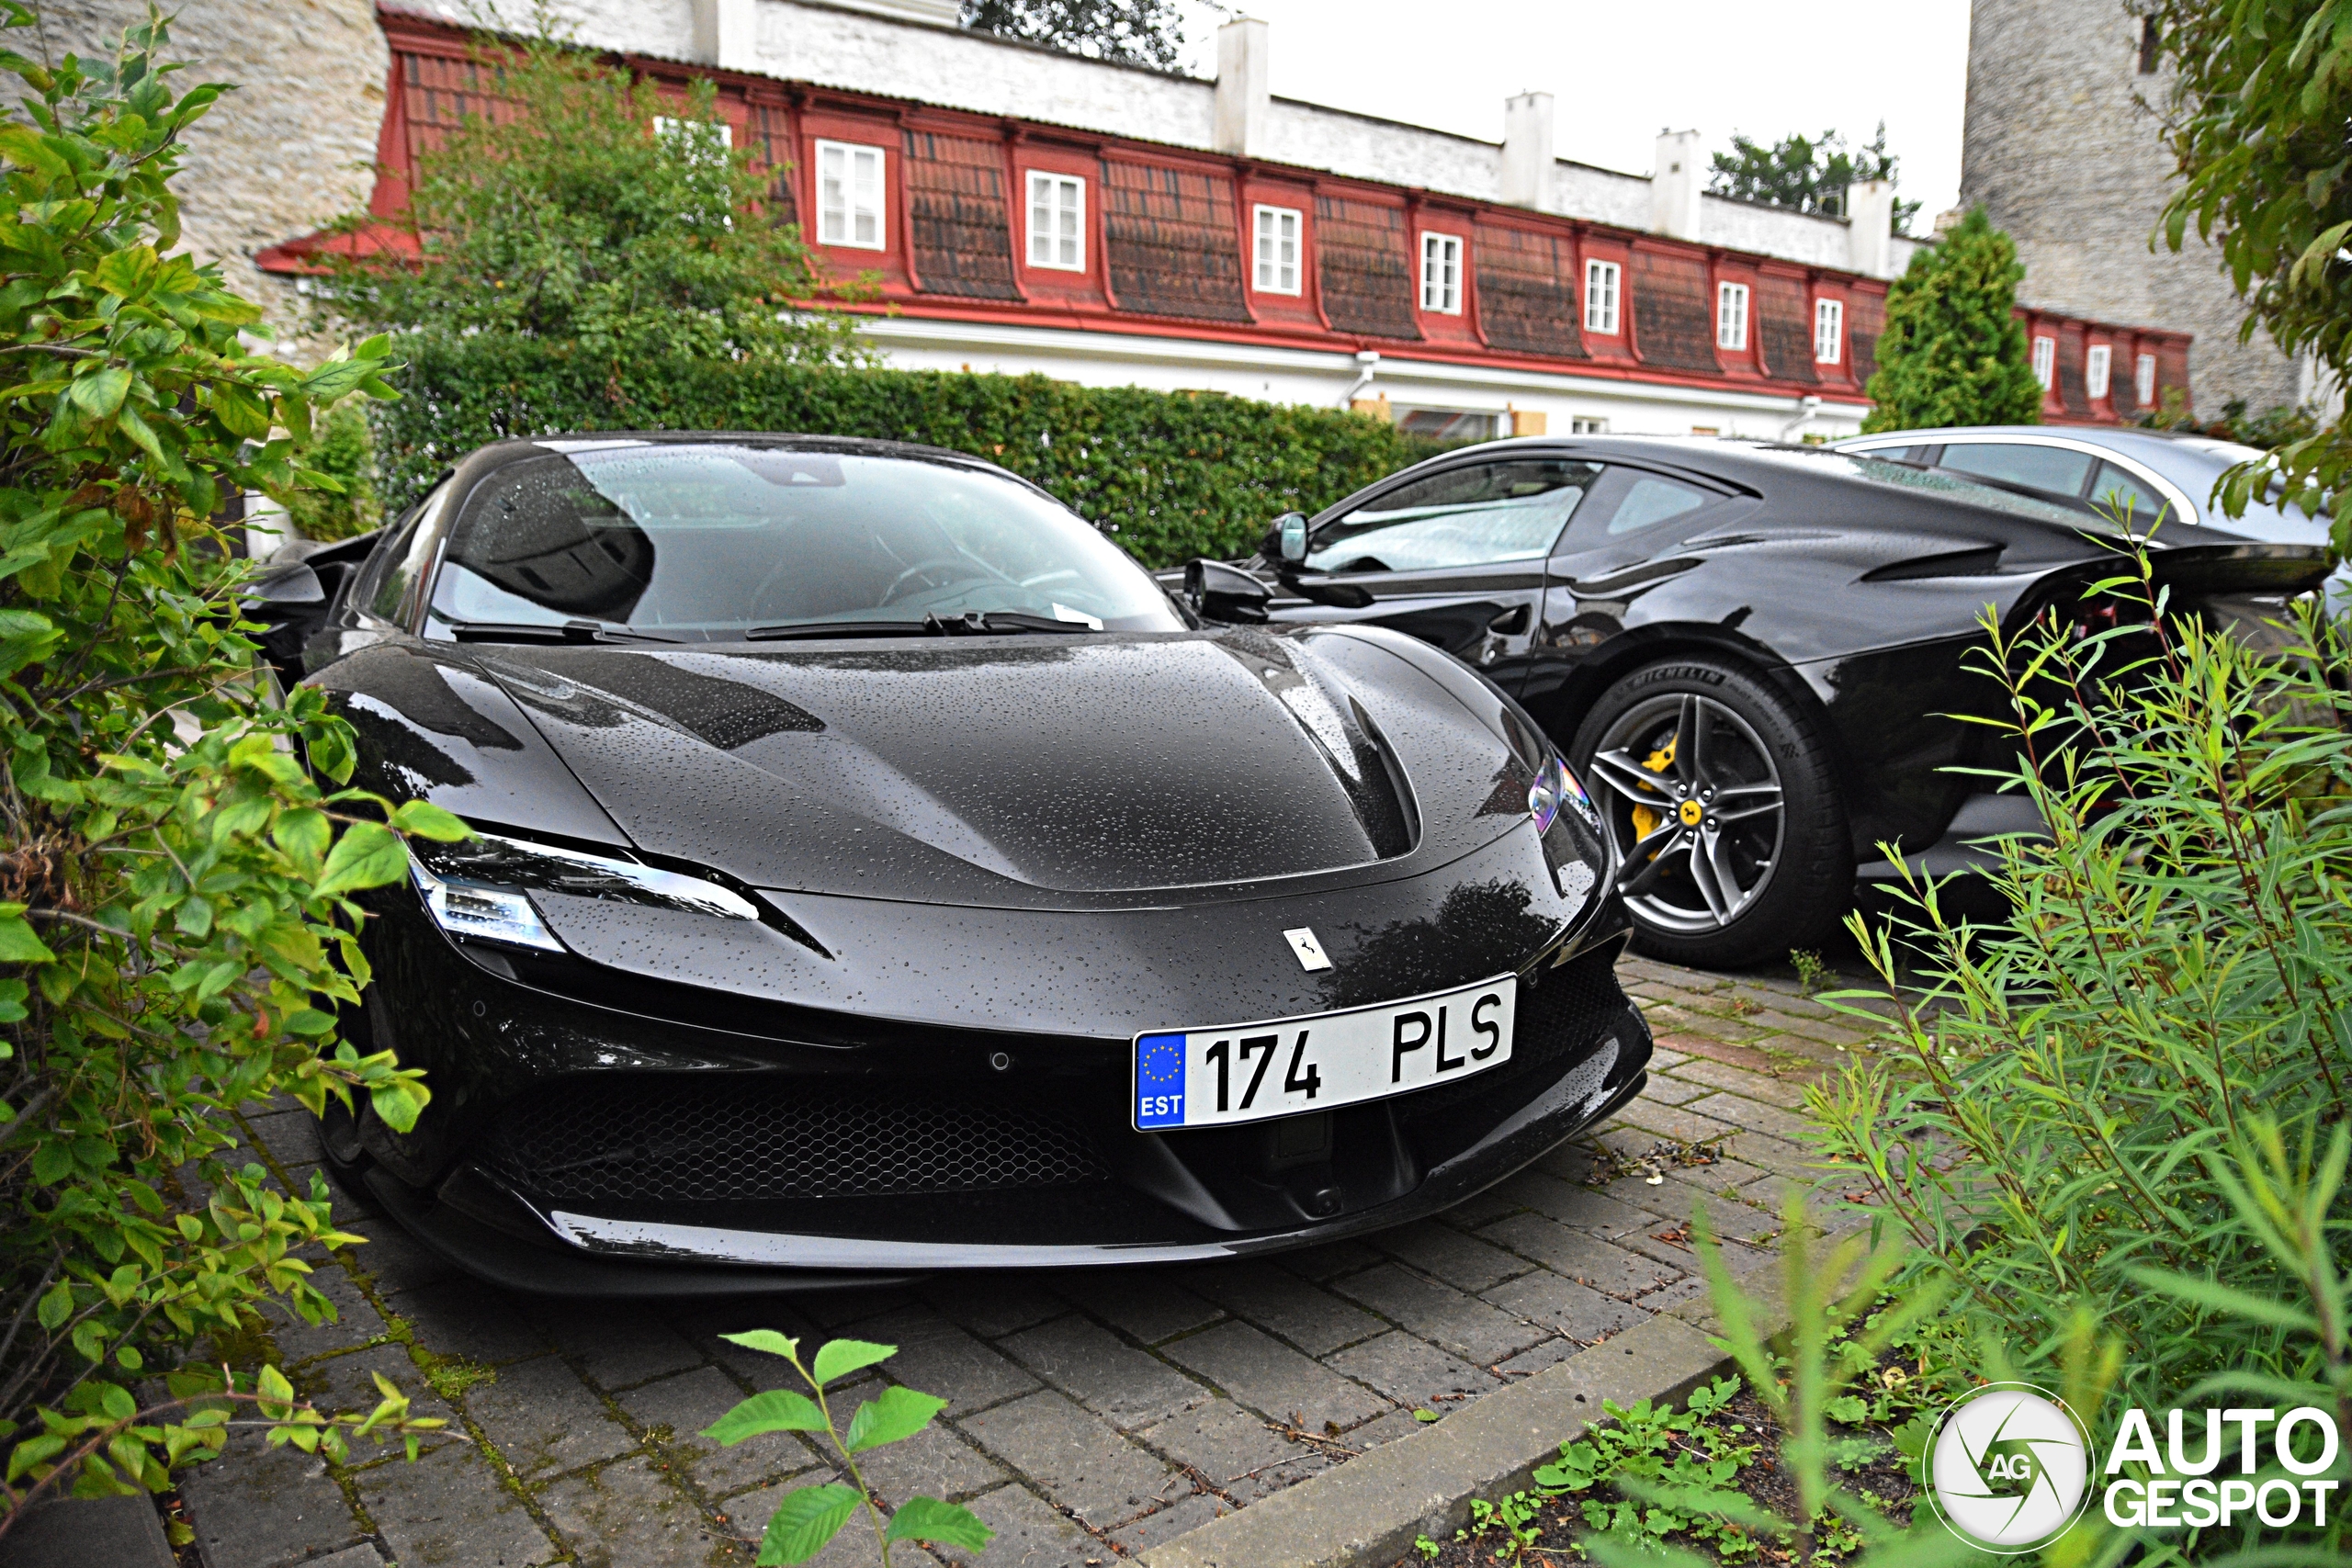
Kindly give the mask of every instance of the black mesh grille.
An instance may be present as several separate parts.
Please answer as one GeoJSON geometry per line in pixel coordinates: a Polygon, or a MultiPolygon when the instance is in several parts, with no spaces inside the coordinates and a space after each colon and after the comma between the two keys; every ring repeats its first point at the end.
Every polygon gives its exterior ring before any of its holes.
{"type": "Polygon", "coordinates": [[[747,1083],[732,1075],[707,1079],[618,1079],[562,1086],[519,1101],[503,1112],[490,1141],[487,1164],[523,1190],[542,1198],[572,1201],[713,1201],[958,1192],[1073,1186],[1105,1180],[1108,1174],[1085,1133],[1057,1117],[978,1100],[949,1102],[786,1078],[747,1083]]]}
{"type": "Polygon", "coordinates": [[[1398,1112],[1408,1122],[1446,1111],[1472,1098],[1496,1096],[1512,1082],[1541,1073],[1555,1076],[1565,1060],[1587,1051],[1602,1032],[1623,1017],[1627,1000],[1613,973],[1614,942],[1557,969],[1540,971],[1537,981],[1521,980],[1511,1058],[1506,1065],[1456,1083],[1415,1093],[1398,1101],[1398,1112]]]}

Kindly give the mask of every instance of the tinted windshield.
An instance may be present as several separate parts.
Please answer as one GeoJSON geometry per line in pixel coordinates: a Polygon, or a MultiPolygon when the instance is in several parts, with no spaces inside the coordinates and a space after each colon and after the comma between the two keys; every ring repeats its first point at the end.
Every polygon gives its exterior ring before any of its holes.
{"type": "Polygon", "coordinates": [[[1924,469],[1875,457],[1832,450],[1759,446],[1752,450],[1759,457],[1803,467],[1813,472],[1831,472],[1873,483],[1943,495],[1949,498],[2041,520],[2060,523],[2071,528],[2101,531],[2111,526],[2097,516],[2062,505],[1977,483],[1942,470],[1924,469]]]}
{"type": "Polygon", "coordinates": [[[1117,630],[1180,630],[1182,622],[1153,580],[1085,521],[1023,484],[949,463],[728,445],[638,444],[522,459],[500,469],[475,488],[451,533],[430,601],[426,635],[447,637],[459,624],[559,625],[582,620],[673,637],[726,639],[754,627],[810,623],[908,622],[1007,613],[1117,630]]]}

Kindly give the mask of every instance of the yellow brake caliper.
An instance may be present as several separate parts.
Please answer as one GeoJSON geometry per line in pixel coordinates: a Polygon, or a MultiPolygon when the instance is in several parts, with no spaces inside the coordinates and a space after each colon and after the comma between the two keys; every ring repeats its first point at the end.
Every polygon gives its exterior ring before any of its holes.
{"type": "MultiPolygon", "coordinates": [[[[1648,838],[1658,827],[1662,819],[1660,814],[1647,806],[1636,804],[1631,807],[1631,818],[1638,840],[1648,838]]],[[[1674,737],[1670,737],[1663,748],[1653,751],[1641,766],[1655,773],[1662,773],[1672,764],[1679,733],[1674,737]]]]}

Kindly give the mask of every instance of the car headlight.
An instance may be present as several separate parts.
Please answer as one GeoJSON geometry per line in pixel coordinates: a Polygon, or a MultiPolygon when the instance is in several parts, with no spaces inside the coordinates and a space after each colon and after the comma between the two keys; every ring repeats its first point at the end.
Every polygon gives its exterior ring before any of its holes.
{"type": "Polygon", "coordinates": [[[485,835],[459,843],[411,840],[411,872],[432,918],[450,936],[561,953],[566,949],[547,927],[530,894],[535,890],[685,911],[725,919],[757,919],[760,912],[749,899],[716,883],[634,863],[495,835],[485,835]]]}
{"type": "Polygon", "coordinates": [[[1573,808],[1589,823],[1598,825],[1598,814],[1588,795],[1561,758],[1555,753],[1540,771],[1535,783],[1529,788],[1528,806],[1539,835],[1547,833],[1564,805],[1573,808]]]}

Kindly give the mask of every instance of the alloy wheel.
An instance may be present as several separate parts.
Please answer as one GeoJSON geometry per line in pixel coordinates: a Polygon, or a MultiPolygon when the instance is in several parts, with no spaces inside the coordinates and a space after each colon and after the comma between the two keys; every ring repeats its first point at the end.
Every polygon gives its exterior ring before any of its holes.
{"type": "Polygon", "coordinates": [[[1588,770],[1588,779],[1622,857],[1617,889],[1637,919],[1657,930],[1686,935],[1708,934],[1730,925],[1761,896],[1774,873],[1784,831],[1783,786],[1769,748],[1741,715],[1721,702],[1697,694],[1663,694],[1630,708],[1610,725],[1588,770]]]}

